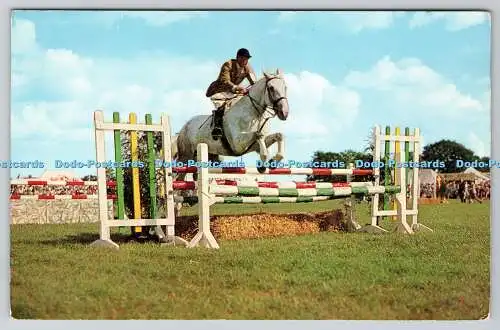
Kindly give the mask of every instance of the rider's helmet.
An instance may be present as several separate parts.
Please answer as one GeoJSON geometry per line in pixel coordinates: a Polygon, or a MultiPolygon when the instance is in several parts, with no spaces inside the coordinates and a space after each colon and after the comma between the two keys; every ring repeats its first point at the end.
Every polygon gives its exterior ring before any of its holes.
{"type": "Polygon", "coordinates": [[[249,49],[243,48],[242,48],[237,51],[237,56],[243,56],[241,57],[251,58],[251,56],[248,50],[249,49]]]}

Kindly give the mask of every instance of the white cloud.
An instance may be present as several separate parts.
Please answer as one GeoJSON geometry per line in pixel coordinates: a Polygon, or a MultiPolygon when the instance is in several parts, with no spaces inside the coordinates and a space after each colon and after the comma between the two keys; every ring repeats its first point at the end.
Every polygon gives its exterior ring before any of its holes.
{"type": "Polygon", "coordinates": [[[481,157],[490,155],[490,149],[489,144],[486,143],[477,136],[474,132],[470,132],[468,136],[467,146],[468,146],[473,150],[475,154],[481,157]]]}
{"type": "Polygon", "coordinates": [[[12,54],[20,54],[34,51],[36,47],[36,38],[35,27],[34,23],[28,20],[19,19],[13,20],[11,38],[11,50],[12,54]]]}
{"type": "Polygon", "coordinates": [[[196,18],[206,17],[209,13],[198,11],[142,11],[138,10],[136,11],[103,11],[94,13],[94,21],[109,27],[115,26],[121,22],[122,20],[129,19],[141,20],[148,25],[155,27],[163,27],[171,24],[196,18]]]}
{"type": "Polygon", "coordinates": [[[47,86],[51,86],[60,93],[68,94],[68,97],[87,95],[91,92],[93,87],[89,75],[93,68],[94,64],[92,60],[81,57],[70,50],[62,49],[48,49],[45,53],[39,73],[41,78],[47,83],[47,86]]]}
{"type": "Polygon", "coordinates": [[[83,58],[69,50],[65,49],[48,49],[44,50],[40,48],[36,41],[35,25],[32,22],[24,20],[16,20],[12,28],[12,86],[19,87],[24,86],[23,90],[19,89],[13,92],[25,91],[33,86],[32,82],[36,82],[45,91],[49,91],[56,94],[69,96],[77,94],[77,95],[91,91],[92,87],[89,83],[87,75],[93,64],[91,60],[83,58]]]}
{"type": "Polygon", "coordinates": [[[152,107],[153,97],[153,92],[149,87],[143,86],[131,82],[128,84],[118,84],[115,88],[103,90],[102,92],[97,95],[96,106],[97,108],[108,109],[112,108],[123,109],[122,111],[131,112],[136,112],[138,111],[133,109],[146,109],[152,107]]]}
{"type": "MultiPolygon", "coordinates": [[[[409,58],[397,61],[385,56],[370,68],[364,71],[352,71],[345,77],[344,84],[356,90],[362,90],[364,102],[374,104],[375,109],[384,109],[383,117],[392,122],[413,127],[422,127],[429,130],[428,136],[433,136],[432,132],[440,132],[436,138],[442,138],[442,136],[462,136],[464,125],[475,127],[490,127],[487,123],[490,110],[488,95],[488,91],[473,96],[459,90],[454,83],[417,59],[409,58]]],[[[471,134],[466,142],[478,153],[482,155],[488,152],[488,138],[471,134]]],[[[483,85],[478,80],[478,87],[483,85]]]]}
{"type": "Polygon", "coordinates": [[[404,59],[396,62],[385,56],[370,69],[364,72],[358,71],[353,71],[346,76],[345,83],[349,86],[362,89],[369,89],[380,92],[385,92],[386,97],[390,97],[406,108],[413,106],[420,107],[420,111],[435,115],[445,115],[451,118],[464,114],[476,114],[487,110],[486,105],[479,100],[458,90],[456,86],[431,68],[427,66],[417,59],[404,59]]]}
{"type": "MultiPolygon", "coordinates": [[[[325,24],[330,25],[332,24],[332,20],[337,19],[351,32],[357,33],[363,30],[376,29],[384,29],[389,27],[394,23],[395,19],[405,14],[403,12],[389,11],[355,11],[349,12],[328,13],[329,16],[322,16],[315,17],[313,13],[310,18],[315,20],[315,24],[325,24]]],[[[278,16],[277,22],[282,23],[287,23],[293,21],[297,16],[297,12],[281,12],[278,16]]],[[[311,15],[311,13],[308,12],[303,15],[311,15]]],[[[276,33],[276,31],[271,29],[272,33],[276,33]]]]}
{"type": "MultiPolygon", "coordinates": [[[[293,22],[300,17],[307,17],[312,21],[314,21],[313,25],[318,26],[324,26],[329,27],[339,25],[350,33],[358,33],[364,30],[372,30],[385,29],[391,27],[397,18],[404,16],[405,12],[391,11],[354,11],[350,12],[338,12],[326,13],[306,12],[302,13],[296,12],[281,12],[277,18],[277,22],[281,24],[293,22]]],[[[290,30],[285,30],[281,27],[270,29],[270,34],[285,33],[289,35],[290,30]]]]}
{"type": "Polygon", "coordinates": [[[38,102],[14,104],[11,121],[11,130],[13,139],[24,139],[35,138],[37,142],[48,141],[58,144],[62,142],[75,141],[87,141],[92,138],[91,123],[91,117],[88,116],[89,112],[84,106],[78,102],[73,101],[67,102],[51,102],[42,101],[38,102]]]}
{"type": "Polygon", "coordinates": [[[206,17],[208,13],[204,12],[190,11],[189,12],[179,11],[147,11],[128,11],[123,14],[124,17],[142,19],[148,24],[152,26],[165,26],[174,23],[200,17],[206,17]]]}
{"type": "Polygon", "coordinates": [[[480,78],[477,79],[477,83],[486,87],[491,88],[491,78],[488,76],[480,78]]]}
{"type": "Polygon", "coordinates": [[[355,32],[355,33],[359,32],[363,30],[372,29],[384,29],[390,27],[394,22],[396,18],[405,14],[401,12],[380,11],[361,12],[340,13],[339,15],[350,31],[355,32]]]}
{"type": "Polygon", "coordinates": [[[165,112],[170,113],[178,113],[179,115],[172,118],[172,125],[176,128],[177,132],[181,127],[190,117],[201,114],[209,114],[213,107],[212,103],[205,95],[205,90],[199,84],[197,89],[172,89],[163,94],[161,104],[165,112]]]}
{"type": "Polygon", "coordinates": [[[488,90],[484,92],[482,96],[482,100],[481,100],[484,105],[484,108],[488,110],[486,111],[491,111],[491,89],[492,88],[488,87],[488,90]]]}
{"type": "Polygon", "coordinates": [[[271,124],[275,131],[283,132],[289,141],[293,138],[294,150],[298,155],[306,153],[317,148],[331,146],[331,141],[338,134],[349,130],[359,113],[360,97],[355,91],[341,86],[336,86],[319,74],[305,71],[298,74],[284,73],[288,88],[288,95],[290,110],[289,118],[284,122],[276,120],[271,124]]]}
{"type": "Polygon", "coordinates": [[[421,12],[415,13],[409,23],[410,28],[418,28],[432,23],[438,21],[444,21],[446,29],[450,31],[456,31],[482,24],[485,22],[490,22],[490,15],[486,12],[482,12],[463,11],[459,12],[421,12]]]}

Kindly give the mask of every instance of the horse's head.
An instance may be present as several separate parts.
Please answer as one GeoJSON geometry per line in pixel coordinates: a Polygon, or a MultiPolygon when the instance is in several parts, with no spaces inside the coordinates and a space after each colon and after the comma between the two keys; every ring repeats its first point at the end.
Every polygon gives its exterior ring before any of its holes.
{"type": "Polygon", "coordinates": [[[278,118],[282,120],[286,120],[288,116],[289,108],[287,96],[287,88],[282,71],[278,69],[275,74],[263,73],[266,81],[266,105],[272,107],[274,111],[278,118]]]}
{"type": "Polygon", "coordinates": [[[264,96],[263,99],[265,107],[271,107],[280,120],[286,120],[288,116],[289,110],[287,95],[287,88],[282,71],[278,69],[275,74],[270,74],[263,72],[265,84],[264,96]]]}

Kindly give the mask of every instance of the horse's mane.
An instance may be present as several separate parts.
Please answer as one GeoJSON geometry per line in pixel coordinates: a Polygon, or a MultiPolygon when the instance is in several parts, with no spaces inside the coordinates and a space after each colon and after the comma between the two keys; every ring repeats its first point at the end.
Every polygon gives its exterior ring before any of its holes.
{"type": "Polygon", "coordinates": [[[265,80],[266,79],[265,75],[267,74],[269,76],[274,77],[279,76],[279,69],[278,69],[274,71],[276,72],[270,72],[262,70],[262,76],[255,81],[255,84],[259,83],[265,80]]]}

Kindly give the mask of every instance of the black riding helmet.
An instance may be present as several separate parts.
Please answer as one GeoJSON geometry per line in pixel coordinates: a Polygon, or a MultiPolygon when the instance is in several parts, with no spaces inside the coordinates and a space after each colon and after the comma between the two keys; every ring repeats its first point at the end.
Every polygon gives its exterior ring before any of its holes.
{"type": "Polygon", "coordinates": [[[246,48],[242,48],[237,51],[237,56],[243,56],[241,57],[251,58],[251,56],[249,52],[246,48]]]}

